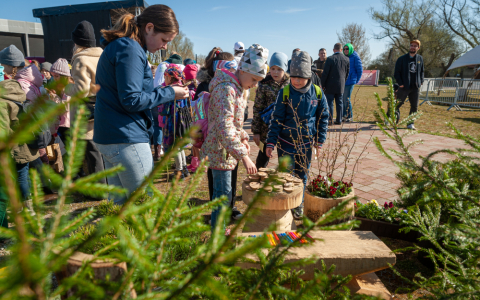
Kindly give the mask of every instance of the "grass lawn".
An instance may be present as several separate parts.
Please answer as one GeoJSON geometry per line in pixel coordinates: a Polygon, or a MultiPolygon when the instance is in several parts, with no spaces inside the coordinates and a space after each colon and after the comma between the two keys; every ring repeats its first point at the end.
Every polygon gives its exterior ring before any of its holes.
{"type": "MultiPolygon", "coordinates": [[[[462,112],[454,109],[447,111],[449,106],[443,105],[429,105],[426,103],[418,107],[423,114],[415,123],[417,130],[424,133],[454,137],[454,132],[445,124],[450,121],[454,126],[465,134],[468,134],[476,138],[480,138],[480,109],[463,108],[462,112]]],[[[369,86],[356,86],[352,94],[354,117],[355,121],[371,122],[375,122],[373,111],[377,109],[377,104],[373,93],[378,93],[384,102],[384,107],[386,110],[387,104],[386,100],[387,94],[387,86],[381,86],[377,87],[369,86]]],[[[400,109],[402,119],[408,115],[410,109],[410,105],[407,101],[400,109]]]]}

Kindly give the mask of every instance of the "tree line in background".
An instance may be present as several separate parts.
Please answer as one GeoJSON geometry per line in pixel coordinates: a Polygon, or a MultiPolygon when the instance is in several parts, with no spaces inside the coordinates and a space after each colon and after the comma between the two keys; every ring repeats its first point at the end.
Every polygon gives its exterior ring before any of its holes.
{"type": "Polygon", "coordinates": [[[453,62],[468,50],[479,45],[480,35],[479,27],[480,17],[480,0],[382,0],[383,7],[379,10],[372,7],[369,11],[373,20],[377,22],[382,31],[373,37],[377,39],[390,39],[389,48],[369,64],[369,68],[380,70],[381,81],[387,77],[393,77],[395,63],[399,56],[409,52],[409,41],[416,39],[420,40],[422,45],[418,53],[424,57],[425,77],[442,77],[453,62]]]}
{"type": "MultiPolygon", "coordinates": [[[[368,12],[381,29],[380,33],[372,35],[378,40],[389,39],[388,49],[372,60],[366,29],[362,24],[350,23],[345,26],[337,34],[340,44],[351,43],[362,60],[364,68],[380,70],[380,81],[393,76],[395,63],[398,58],[409,51],[409,41],[417,39],[422,43],[419,53],[424,59],[426,77],[439,77],[443,76],[452,63],[468,50],[480,44],[480,0],[382,0],[382,8],[378,9],[371,7],[368,12]]],[[[188,58],[196,59],[198,64],[203,64],[206,55],[195,55],[193,49],[194,43],[181,31],[170,44],[163,58],[161,52],[149,53],[149,60],[156,65],[174,53],[179,54],[183,59],[188,58]]]]}
{"type": "Polygon", "coordinates": [[[178,35],[168,44],[168,47],[164,54],[164,57],[162,57],[162,51],[158,51],[155,53],[149,53],[148,55],[150,62],[154,64],[158,64],[175,53],[181,56],[183,60],[189,58],[196,60],[198,63],[203,64],[206,56],[204,55],[195,55],[193,50],[194,46],[193,42],[181,31],[180,31],[178,35]]]}

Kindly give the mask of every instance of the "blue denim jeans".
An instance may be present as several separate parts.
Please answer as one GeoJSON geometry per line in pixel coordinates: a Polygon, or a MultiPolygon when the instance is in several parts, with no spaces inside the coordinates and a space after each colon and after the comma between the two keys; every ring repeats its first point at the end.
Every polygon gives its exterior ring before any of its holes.
{"type": "Polygon", "coordinates": [[[109,195],[109,200],[119,205],[124,204],[128,196],[138,188],[142,184],[144,180],[151,173],[154,164],[150,146],[150,143],[136,143],[132,144],[110,144],[106,145],[102,144],[95,144],[102,155],[105,165],[105,169],[109,169],[120,164],[124,166],[125,170],[111,177],[108,177],[108,184],[122,187],[128,190],[127,195],[109,195]]]}
{"type": "MultiPolygon", "coordinates": [[[[223,206],[228,206],[232,200],[232,189],[231,182],[232,170],[216,170],[212,169],[213,181],[213,199],[216,199],[222,196],[227,196],[228,200],[223,203],[219,206],[213,208],[211,216],[211,224],[212,232],[215,227],[222,207],[223,206]]],[[[224,225],[225,228],[225,222],[224,225]]]]}
{"type": "Polygon", "coordinates": [[[151,144],[154,145],[161,145],[163,144],[162,139],[163,141],[163,132],[161,127],[159,127],[158,114],[158,109],[156,106],[153,110],[152,108],[153,122],[153,128],[154,130],[153,135],[151,138],[151,144]]]}
{"type": "Polygon", "coordinates": [[[30,197],[30,189],[29,168],[29,163],[25,163],[23,164],[16,164],[17,174],[17,179],[22,198],[24,201],[29,199],[30,197]]]}
{"type": "MultiPolygon", "coordinates": [[[[292,175],[296,175],[303,180],[304,184],[304,189],[306,185],[308,177],[308,171],[310,167],[311,163],[312,151],[312,145],[310,144],[296,147],[300,149],[295,149],[295,146],[280,141],[277,150],[279,159],[285,156],[290,156],[290,164],[288,167],[288,169],[292,175]]],[[[299,207],[303,207],[303,197],[302,199],[302,203],[299,207]]]]}
{"type": "Polygon", "coordinates": [[[353,91],[355,85],[346,85],[345,87],[344,96],[343,113],[343,117],[349,119],[353,117],[352,110],[353,112],[353,107],[351,101],[351,95],[353,91]]]}
{"type": "Polygon", "coordinates": [[[329,120],[333,122],[333,114],[334,116],[333,109],[333,102],[335,99],[336,113],[336,120],[337,124],[342,122],[343,110],[343,94],[327,94],[324,96],[326,96],[329,108],[329,120]]]}

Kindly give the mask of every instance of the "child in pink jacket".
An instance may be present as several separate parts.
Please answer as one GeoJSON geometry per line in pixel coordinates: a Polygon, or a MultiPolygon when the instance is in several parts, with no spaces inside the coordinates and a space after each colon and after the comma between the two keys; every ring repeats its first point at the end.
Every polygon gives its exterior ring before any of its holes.
{"type": "MultiPolygon", "coordinates": [[[[226,195],[230,203],[232,199],[231,190],[232,192],[231,174],[238,161],[242,161],[249,175],[257,172],[255,165],[248,156],[250,149],[248,142],[249,136],[243,129],[244,113],[247,103],[243,96],[244,90],[255,87],[266,76],[267,66],[268,50],[254,43],[246,52],[239,65],[239,69],[234,73],[225,69],[217,70],[209,86],[209,90],[211,94],[208,113],[209,131],[201,150],[202,157],[208,157],[213,176],[213,199],[226,195]]],[[[215,228],[221,207],[215,207],[212,212],[211,220],[212,232],[215,228]]]]}

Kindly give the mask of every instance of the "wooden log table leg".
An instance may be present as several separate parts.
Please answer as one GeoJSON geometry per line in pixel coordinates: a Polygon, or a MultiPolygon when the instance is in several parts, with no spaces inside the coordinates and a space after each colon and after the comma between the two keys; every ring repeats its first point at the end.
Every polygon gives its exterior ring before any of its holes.
{"type": "Polygon", "coordinates": [[[262,231],[269,227],[271,224],[275,223],[275,230],[284,231],[290,231],[296,229],[296,225],[294,221],[293,216],[290,209],[284,210],[268,210],[260,209],[257,215],[253,216],[254,220],[248,223],[246,223],[244,229],[243,227],[243,232],[257,232],[262,231]]]}

